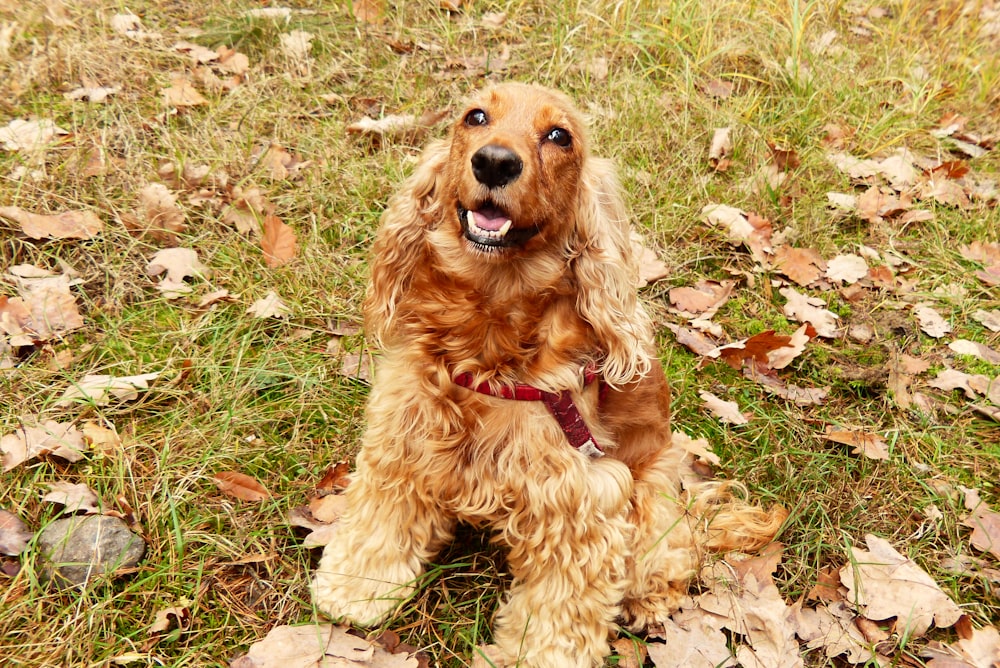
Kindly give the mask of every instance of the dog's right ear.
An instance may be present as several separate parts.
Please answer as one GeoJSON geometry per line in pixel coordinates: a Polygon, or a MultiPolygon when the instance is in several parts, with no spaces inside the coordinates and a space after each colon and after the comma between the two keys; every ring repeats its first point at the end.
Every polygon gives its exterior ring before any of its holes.
{"type": "Polygon", "coordinates": [[[390,201],[383,214],[373,247],[370,263],[371,277],[363,308],[367,333],[370,339],[381,347],[391,328],[397,305],[408,287],[414,270],[425,257],[427,232],[439,215],[440,204],[436,197],[448,157],[448,143],[444,140],[440,140],[428,146],[421,155],[416,169],[390,201]]]}

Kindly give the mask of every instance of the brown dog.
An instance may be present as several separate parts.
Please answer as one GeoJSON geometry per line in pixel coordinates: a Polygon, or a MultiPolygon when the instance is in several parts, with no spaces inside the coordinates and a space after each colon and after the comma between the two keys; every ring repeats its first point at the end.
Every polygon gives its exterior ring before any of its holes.
{"type": "Polygon", "coordinates": [[[326,547],[312,586],[318,609],[363,625],[376,624],[413,592],[414,581],[462,521],[494,530],[498,542],[508,547],[513,586],[495,621],[495,640],[508,664],[544,668],[601,665],[618,618],[635,630],[674,611],[699,560],[699,549],[755,548],[771,540],[782,518],[736,502],[717,483],[682,491],[678,472],[682,454],[670,447],[669,386],[654,354],[651,324],[636,297],[636,262],[630,246],[628,221],[611,164],[590,154],[583,119],[564,95],[532,85],[502,84],[473,96],[446,139],[427,147],[415,172],[388,205],[375,243],[370,290],[365,305],[367,331],[384,349],[367,407],[368,426],[337,538],[326,547]]]}

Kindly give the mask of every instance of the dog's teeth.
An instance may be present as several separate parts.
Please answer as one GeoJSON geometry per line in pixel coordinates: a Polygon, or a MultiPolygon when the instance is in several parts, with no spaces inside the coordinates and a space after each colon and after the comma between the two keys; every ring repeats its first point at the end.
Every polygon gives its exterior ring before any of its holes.
{"type": "Polygon", "coordinates": [[[498,237],[504,237],[510,229],[512,225],[512,221],[507,220],[503,225],[498,231],[498,237]]]}
{"type": "Polygon", "coordinates": [[[467,211],[467,220],[469,227],[474,228],[478,228],[478,225],[476,225],[474,216],[473,211],[469,210],[471,211],[467,211]]]}

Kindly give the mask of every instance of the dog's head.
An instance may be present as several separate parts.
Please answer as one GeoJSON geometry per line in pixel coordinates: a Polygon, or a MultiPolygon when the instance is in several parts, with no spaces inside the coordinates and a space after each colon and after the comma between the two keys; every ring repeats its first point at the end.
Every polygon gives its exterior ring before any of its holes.
{"type": "Polygon", "coordinates": [[[574,223],[583,166],[587,156],[585,125],[568,98],[558,92],[532,85],[509,83],[484,90],[468,101],[452,127],[444,183],[441,193],[443,210],[454,214],[455,231],[459,230],[468,250],[487,256],[502,257],[545,245],[545,240],[558,236],[574,223]]]}

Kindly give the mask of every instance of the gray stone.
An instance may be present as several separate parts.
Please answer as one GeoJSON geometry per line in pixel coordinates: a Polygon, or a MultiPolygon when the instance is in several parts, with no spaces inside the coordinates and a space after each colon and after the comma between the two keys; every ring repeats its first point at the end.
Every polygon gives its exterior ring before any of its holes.
{"type": "Polygon", "coordinates": [[[43,578],[62,586],[84,585],[90,579],[96,576],[135,566],[144,554],[146,546],[142,538],[131,531],[123,520],[115,517],[99,515],[85,515],[56,520],[43,529],[38,538],[38,545],[40,549],[43,578]]]}

